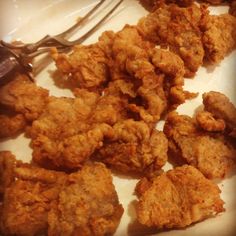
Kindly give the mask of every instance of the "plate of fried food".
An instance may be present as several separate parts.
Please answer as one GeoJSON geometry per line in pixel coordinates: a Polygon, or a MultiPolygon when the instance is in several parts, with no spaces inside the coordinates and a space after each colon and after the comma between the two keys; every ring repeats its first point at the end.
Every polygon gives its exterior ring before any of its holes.
{"type": "Polygon", "coordinates": [[[236,91],[236,1],[210,0],[201,1],[185,0],[125,0],[121,1],[103,0],[99,1],[87,0],[49,0],[33,2],[16,1],[1,1],[0,6],[3,26],[0,33],[1,47],[9,51],[19,66],[4,76],[3,71],[10,68],[1,62],[0,105],[0,235],[33,236],[41,235],[58,236],[98,236],[113,235],[117,236],[176,235],[211,235],[230,236],[235,235],[236,200],[235,196],[236,182],[236,91]],[[60,34],[76,22],[81,23],[77,30],[64,41],[60,34]],[[34,51],[30,51],[34,42],[40,42],[34,51]],[[28,71],[26,65],[33,67],[33,72],[28,71]]]}

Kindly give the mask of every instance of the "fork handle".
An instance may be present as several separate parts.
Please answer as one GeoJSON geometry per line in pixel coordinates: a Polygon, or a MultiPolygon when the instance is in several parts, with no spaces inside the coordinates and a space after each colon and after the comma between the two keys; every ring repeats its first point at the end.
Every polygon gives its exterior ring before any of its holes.
{"type": "Polygon", "coordinates": [[[31,77],[29,74],[30,70],[32,70],[28,67],[31,66],[28,64],[24,66],[20,63],[18,56],[12,52],[12,51],[7,48],[3,46],[0,46],[0,85],[6,84],[10,80],[11,80],[13,73],[17,71],[22,71],[26,72],[30,79],[31,77]]]}

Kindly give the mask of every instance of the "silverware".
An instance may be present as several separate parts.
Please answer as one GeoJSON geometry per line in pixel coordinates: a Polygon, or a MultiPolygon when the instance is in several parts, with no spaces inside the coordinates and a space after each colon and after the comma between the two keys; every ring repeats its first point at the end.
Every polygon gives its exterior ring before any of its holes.
{"type": "Polygon", "coordinates": [[[33,67],[32,62],[33,58],[50,51],[52,47],[56,47],[59,51],[62,50],[69,49],[73,46],[81,43],[85,40],[97,30],[112,14],[124,0],[119,0],[111,10],[90,29],[82,36],[72,42],[67,39],[77,30],[83,26],[90,20],[90,17],[108,0],[101,0],[83,17],[79,19],[79,21],[71,27],[65,31],[57,35],[53,36],[47,35],[35,43],[25,44],[21,42],[16,43],[7,43],[1,40],[0,43],[0,85],[6,83],[12,79],[12,73],[16,71],[24,71],[29,77],[32,81],[32,75],[33,67]]]}

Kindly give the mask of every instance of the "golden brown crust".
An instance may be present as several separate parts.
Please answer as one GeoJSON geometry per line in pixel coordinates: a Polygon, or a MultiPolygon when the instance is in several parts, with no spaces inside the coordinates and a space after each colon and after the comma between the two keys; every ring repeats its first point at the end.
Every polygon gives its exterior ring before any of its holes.
{"type": "Polygon", "coordinates": [[[201,23],[201,28],[203,32],[203,37],[202,37],[205,53],[205,58],[208,64],[209,63],[214,64],[218,63],[229,53],[236,47],[236,35],[235,31],[236,25],[236,18],[233,16],[229,14],[223,14],[218,16],[214,15],[206,15],[203,19],[201,23]]]}
{"type": "Polygon", "coordinates": [[[140,20],[137,27],[143,36],[149,40],[157,44],[167,46],[172,51],[180,56],[184,62],[185,66],[185,75],[192,77],[200,66],[202,65],[204,54],[203,45],[201,39],[201,32],[199,28],[199,24],[201,19],[204,14],[208,14],[204,8],[200,8],[196,5],[192,5],[185,8],[181,8],[176,5],[170,4],[172,5],[162,5],[156,9],[156,10],[140,20]]]}
{"type": "Polygon", "coordinates": [[[126,117],[123,101],[118,97],[110,95],[98,97],[98,94],[82,89],[75,90],[76,98],[60,98],[50,97],[48,103],[40,117],[32,123],[32,127],[28,129],[28,134],[32,139],[31,144],[33,148],[33,160],[46,168],[73,169],[80,168],[83,164],[93,153],[97,149],[103,146],[103,142],[104,138],[112,138],[114,132],[111,126],[112,125],[126,117]]]}
{"type": "Polygon", "coordinates": [[[18,134],[24,130],[27,124],[25,117],[21,114],[8,115],[0,113],[0,138],[5,138],[12,137],[18,134]]]}
{"type": "Polygon", "coordinates": [[[85,236],[94,235],[100,236],[113,234],[118,226],[120,219],[123,213],[123,209],[119,201],[112,182],[112,178],[110,172],[102,164],[94,163],[96,164],[84,166],[80,172],[74,173],[69,176],[59,194],[59,198],[57,206],[50,211],[48,219],[49,219],[49,228],[48,235],[75,235],[77,234],[85,236]]]}
{"type": "Polygon", "coordinates": [[[235,133],[236,131],[236,108],[232,102],[230,101],[228,97],[221,93],[219,92],[211,91],[203,94],[203,99],[204,109],[209,112],[214,116],[219,119],[225,120],[224,121],[228,130],[228,132],[232,133],[232,137],[236,137],[235,133]]]}
{"type": "Polygon", "coordinates": [[[167,140],[165,136],[162,132],[155,130],[151,131],[149,127],[145,123],[141,121],[126,120],[121,122],[116,123],[113,128],[114,132],[114,137],[106,142],[105,142],[104,146],[95,153],[94,158],[105,163],[112,168],[113,168],[120,172],[128,174],[132,173],[139,174],[146,174],[158,170],[166,163],[167,159],[167,151],[168,145],[167,140]]]}
{"type": "Polygon", "coordinates": [[[55,62],[57,67],[61,73],[65,75],[67,80],[75,87],[88,89],[88,90],[100,93],[104,87],[106,83],[110,80],[109,71],[109,67],[111,54],[111,50],[114,33],[110,31],[106,31],[99,37],[99,41],[97,43],[86,46],[82,45],[78,45],[73,48],[73,52],[69,55],[63,54],[59,54],[56,49],[53,49],[51,54],[55,62]]]}
{"type": "Polygon", "coordinates": [[[1,151],[0,154],[0,203],[6,188],[10,186],[10,185],[14,180],[14,169],[16,165],[16,161],[14,155],[13,155],[8,151],[1,151]]]}
{"type": "Polygon", "coordinates": [[[138,185],[139,201],[137,204],[137,216],[140,223],[150,227],[151,226],[158,228],[182,228],[196,222],[200,221],[224,211],[223,205],[224,203],[220,198],[220,190],[217,185],[207,179],[195,168],[191,166],[186,165],[173,169],[155,178],[151,182],[140,180],[144,183],[138,185]]]}
{"type": "Polygon", "coordinates": [[[18,75],[15,79],[0,88],[0,103],[18,113],[23,114],[27,121],[31,121],[37,119],[43,110],[48,99],[49,91],[38,86],[34,83],[29,80],[25,75],[18,75]]]}
{"type": "Polygon", "coordinates": [[[230,141],[223,134],[215,135],[212,133],[204,131],[199,127],[193,119],[187,116],[177,114],[173,112],[168,115],[164,128],[164,132],[169,140],[169,149],[176,157],[181,159],[185,161],[189,164],[194,166],[200,170],[206,177],[211,178],[223,178],[235,162],[235,158],[236,150],[230,141]]]}
{"type": "MultiPolygon", "coordinates": [[[[80,172],[76,172],[69,175],[62,172],[53,171],[31,166],[28,164],[23,164],[19,167],[11,166],[12,174],[3,177],[11,177],[11,181],[7,185],[4,181],[4,193],[3,204],[1,210],[1,217],[0,230],[3,235],[9,235],[30,236],[42,234],[53,235],[95,235],[100,236],[114,233],[118,225],[123,212],[123,208],[119,202],[112,180],[110,171],[101,163],[86,164],[80,172]]],[[[4,152],[1,156],[16,159],[8,152],[4,152]]]]}
{"type": "Polygon", "coordinates": [[[205,130],[210,132],[215,131],[224,131],[225,127],[225,123],[223,119],[218,119],[214,118],[212,114],[211,113],[206,111],[202,111],[202,112],[197,113],[196,118],[197,121],[199,126],[205,130]]]}

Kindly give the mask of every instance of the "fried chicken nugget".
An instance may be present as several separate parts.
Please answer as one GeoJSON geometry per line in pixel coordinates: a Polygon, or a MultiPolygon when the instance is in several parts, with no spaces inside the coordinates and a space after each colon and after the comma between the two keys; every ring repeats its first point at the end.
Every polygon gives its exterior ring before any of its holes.
{"type": "Polygon", "coordinates": [[[77,89],[75,93],[78,97],[74,98],[60,98],[50,97],[48,103],[40,117],[32,123],[32,127],[28,129],[28,135],[32,138],[33,156],[34,161],[47,168],[62,168],[75,169],[80,167],[93,153],[97,149],[102,147],[104,138],[113,138],[114,132],[111,126],[124,117],[125,117],[125,114],[122,100],[118,97],[110,96],[102,96],[100,97],[95,93],[82,89],[77,89]]]}
{"type": "Polygon", "coordinates": [[[157,170],[158,170],[166,163],[167,159],[167,154],[168,144],[167,140],[165,136],[162,132],[156,130],[152,130],[142,121],[136,121],[129,119],[131,120],[125,120],[117,123],[113,126],[114,134],[114,138],[110,139],[107,139],[103,147],[98,150],[94,155],[95,159],[103,162],[109,166],[119,171],[127,174],[132,173],[139,174],[143,174],[157,170]]]}
{"type": "Polygon", "coordinates": [[[38,86],[34,83],[29,80],[25,75],[18,75],[16,78],[0,88],[0,104],[1,104],[9,108],[18,113],[23,114],[27,121],[32,121],[37,119],[42,112],[47,102],[49,91],[38,86]]]}
{"type": "Polygon", "coordinates": [[[204,109],[212,114],[217,118],[222,120],[225,122],[228,129],[231,134],[231,136],[236,137],[236,108],[232,102],[231,103],[228,97],[227,97],[223,94],[219,92],[213,91],[209,91],[211,92],[205,93],[203,95],[203,99],[204,109]]]}
{"type": "Polygon", "coordinates": [[[202,130],[197,124],[194,119],[188,116],[184,115],[179,115],[175,112],[173,112],[168,115],[164,127],[164,131],[169,141],[169,149],[170,151],[176,159],[180,159],[197,168],[208,178],[223,178],[226,174],[232,167],[235,161],[236,149],[231,141],[226,138],[223,134],[215,134],[212,132],[207,132],[202,130]]]}
{"type": "Polygon", "coordinates": [[[53,206],[58,197],[59,192],[61,185],[65,179],[66,175],[62,173],[53,171],[49,171],[42,169],[29,166],[25,167],[18,167],[13,169],[14,177],[14,181],[5,189],[3,201],[1,221],[1,231],[2,235],[32,236],[47,233],[48,221],[47,217],[50,210],[53,206]]]}
{"type": "Polygon", "coordinates": [[[123,212],[123,208],[119,202],[112,180],[110,171],[106,169],[102,163],[86,164],[81,171],[68,175],[62,172],[51,171],[25,164],[14,169],[14,180],[6,189],[4,193],[4,197],[1,220],[1,231],[2,235],[34,236],[42,234],[53,235],[79,235],[84,236],[95,235],[100,236],[114,233],[118,225],[123,212]]]}
{"type": "Polygon", "coordinates": [[[225,203],[220,198],[220,190],[218,186],[203,176],[202,173],[192,166],[184,165],[184,166],[173,169],[149,181],[144,178],[138,184],[136,188],[139,200],[137,204],[137,216],[140,223],[150,227],[152,226],[158,228],[183,228],[193,223],[201,221],[205,219],[216,215],[224,211],[223,204],[225,203]]]}
{"type": "Polygon", "coordinates": [[[202,16],[209,13],[203,8],[201,8],[194,4],[188,7],[182,8],[176,5],[172,4],[170,5],[162,5],[155,10],[155,11],[140,19],[137,27],[143,37],[159,45],[167,47],[172,51],[180,56],[184,62],[185,66],[185,76],[190,77],[194,76],[195,73],[202,64],[204,55],[204,50],[201,38],[201,32],[199,26],[202,16]]]}
{"type": "Polygon", "coordinates": [[[97,163],[89,165],[85,165],[80,172],[74,173],[68,176],[64,185],[60,191],[57,206],[51,210],[48,217],[49,227],[48,236],[71,235],[91,236],[89,235],[99,236],[112,235],[115,231],[118,225],[123,212],[123,208],[119,202],[114,186],[112,183],[112,179],[110,171],[101,163],[97,163]]]}
{"type": "Polygon", "coordinates": [[[65,74],[75,87],[81,88],[85,88],[92,91],[99,91],[109,79],[109,66],[108,68],[109,60],[109,46],[111,49],[111,44],[114,33],[110,32],[106,32],[100,37],[98,42],[94,44],[88,46],[78,45],[73,48],[73,52],[69,56],[65,54],[59,54],[55,48],[52,52],[52,56],[56,63],[57,68],[64,74],[65,74]]]}
{"type": "Polygon", "coordinates": [[[202,37],[205,53],[205,58],[208,63],[213,64],[218,63],[229,53],[236,47],[236,35],[235,31],[236,25],[236,17],[229,14],[223,14],[221,15],[205,15],[201,23],[201,29],[203,32],[203,37],[202,37]]]}
{"type": "Polygon", "coordinates": [[[112,81],[109,85],[108,90],[109,94],[117,94],[117,90],[119,91],[118,95],[122,94],[124,98],[128,98],[128,107],[130,111],[140,116],[140,119],[148,123],[156,123],[167,109],[170,107],[176,107],[185,101],[185,93],[183,90],[183,86],[184,64],[180,57],[167,50],[157,49],[151,44],[143,39],[139,33],[137,27],[126,25],[122,30],[115,34],[113,46],[113,55],[114,63],[112,69],[112,81]]]}

